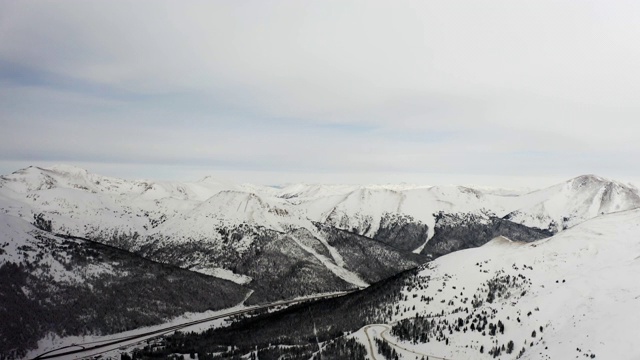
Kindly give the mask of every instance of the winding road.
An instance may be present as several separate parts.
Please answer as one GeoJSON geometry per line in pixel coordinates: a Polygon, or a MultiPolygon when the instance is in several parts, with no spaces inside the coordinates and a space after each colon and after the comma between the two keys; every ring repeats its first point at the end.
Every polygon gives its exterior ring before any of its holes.
{"type": "Polygon", "coordinates": [[[385,360],[376,350],[376,349],[373,345],[372,339],[378,336],[389,344],[393,347],[395,347],[397,352],[401,353],[407,352],[423,357],[430,359],[437,360],[452,360],[452,359],[440,357],[429,354],[414,351],[407,348],[399,344],[396,341],[389,339],[388,334],[391,329],[390,325],[382,324],[372,324],[364,327],[364,331],[368,341],[369,346],[373,359],[374,360],[385,360]]]}

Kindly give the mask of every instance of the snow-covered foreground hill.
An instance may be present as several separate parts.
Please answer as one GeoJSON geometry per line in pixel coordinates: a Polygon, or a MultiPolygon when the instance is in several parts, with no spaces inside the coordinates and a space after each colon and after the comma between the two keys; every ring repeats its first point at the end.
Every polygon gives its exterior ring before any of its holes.
{"type": "Polygon", "coordinates": [[[497,238],[483,247],[452,253],[426,265],[402,292],[404,299],[398,302],[393,317],[391,335],[405,347],[420,352],[453,359],[483,358],[479,348],[484,347],[484,357],[490,357],[489,352],[495,347],[500,347],[500,358],[514,358],[523,351],[522,359],[553,359],[590,358],[592,354],[605,359],[640,359],[640,349],[637,345],[636,325],[640,320],[640,284],[635,280],[640,270],[640,209],[599,217],[576,226],[553,237],[528,244],[497,238]],[[512,354],[506,354],[510,340],[514,343],[512,354]],[[412,332],[422,326],[421,331],[412,332]]]}
{"type": "Polygon", "coordinates": [[[481,247],[448,254],[421,267],[357,293],[239,324],[235,327],[192,338],[205,352],[213,344],[235,345],[240,349],[254,350],[262,348],[264,354],[288,355],[292,358],[318,358],[316,339],[322,342],[320,346],[333,354],[364,354],[372,359],[386,359],[378,351],[385,347],[401,355],[403,359],[428,358],[457,360],[498,358],[503,359],[640,359],[636,328],[640,318],[640,284],[635,280],[640,270],[640,209],[599,216],[551,237],[531,243],[516,242],[500,237],[481,247]],[[344,340],[355,338],[360,346],[344,340]],[[290,328],[298,329],[296,334],[287,333],[290,328]],[[342,331],[353,333],[340,337],[342,331]]]}

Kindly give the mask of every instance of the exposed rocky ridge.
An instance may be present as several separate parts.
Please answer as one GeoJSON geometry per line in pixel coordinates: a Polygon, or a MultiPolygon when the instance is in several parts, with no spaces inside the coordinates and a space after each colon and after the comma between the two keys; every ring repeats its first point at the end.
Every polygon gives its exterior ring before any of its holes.
{"type": "Polygon", "coordinates": [[[322,224],[316,224],[331,246],[337,249],[342,256],[346,264],[346,268],[363,275],[365,281],[371,284],[382,280],[405,270],[413,268],[425,262],[427,258],[419,254],[415,254],[405,250],[398,249],[384,242],[370,239],[360,235],[355,234],[329,226],[322,224]]]}
{"type": "Polygon", "coordinates": [[[390,213],[386,213],[380,221],[380,225],[373,238],[377,240],[401,250],[412,251],[418,248],[429,240],[429,227],[425,224],[408,215],[390,213]]]}

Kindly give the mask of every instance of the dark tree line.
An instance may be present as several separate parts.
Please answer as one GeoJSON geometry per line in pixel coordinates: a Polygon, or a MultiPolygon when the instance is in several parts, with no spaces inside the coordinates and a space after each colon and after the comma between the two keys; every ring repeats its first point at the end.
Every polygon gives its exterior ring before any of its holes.
{"type": "MultiPolygon", "coordinates": [[[[331,360],[347,359],[358,360],[365,360],[367,352],[365,346],[353,338],[339,337],[324,347],[321,354],[322,359],[331,360]]],[[[318,355],[313,360],[321,358],[318,355]]]]}
{"type": "Polygon", "coordinates": [[[38,214],[34,214],[34,220],[33,225],[40,229],[44,231],[51,232],[52,230],[52,221],[50,220],[45,219],[43,212],[38,214]]]}
{"type": "Polygon", "coordinates": [[[505,236],[513,240],[524,241],[528,242],[551,236],[553,233],[547,230],[528,227],[524,225],[512,222],[507,219],[495,217],[489,217],[488,222],[484,216],[468,213],[449,214],[449,213],[440,212],[434,216],[436,221],[434,231],[434,235],[425,246],[422,253],[433,259],[447,254],[451,252],[481,246],[498,236],[505,236]]]}
{"type": "Polygon", "coordinates": [[[390,360],[399,360],[399,356],[395,349],[384,340],[378,339],[380,338],[375,338],[376,348],[377,346],[378,352],[378,353],[382,355],[385,359],[390,360]]]}
{"type": "Polygon", "coordinates": [[[188,312],[199,312],[230,307],[240,302],[246,294],[246,290],[234,283],[147,260],[122,250],[89,241],[60,237],[41,233],[35,235],[36,239],[21,247],[20,251],[25,260],[19,264],[8,262],[0,265],[0,334],[0,357],[14,358],[22,356],[49,332],[60,336],[113,333],[161,323],[167,319],[188,312]],[[57,261],[71,274],[79,277],[82,281],[64,281],[54,277],[49,265],[49,261],[57,261]],[[100,273],[84,275],[88,268],[104,267],[111,270],[100,273]]]}
{"type": "MultiPolygon", "coordinates": [[[[315,301],[290,307],[280,311],[259,316],[242,319],[225,328],[212,329],[199,334],[180,335],[176,342],[170,339],[174,336],[168,338],[168,349],[174,353],[186,353],[191,350],[200,353],[213,353],[222,348],[232,348],[239,354],[249,354],[256,349],[277,348],[307,348],[317,352],[316,332],[318,341],[322,343],[335,340],[368,324],[390,322],[393,311],[393,305],[405,296],[400,293],[401,288],[414,287],[421,280],[415,276],[419,270],[415,269],[397,275],[380,283],[375,284],[361,291],[341,297],[315,301]]],[[[359,350],[353,350],[356,355],[359,350]]],[[[327,348],[332,347],[329,342],[327,348]]]]}

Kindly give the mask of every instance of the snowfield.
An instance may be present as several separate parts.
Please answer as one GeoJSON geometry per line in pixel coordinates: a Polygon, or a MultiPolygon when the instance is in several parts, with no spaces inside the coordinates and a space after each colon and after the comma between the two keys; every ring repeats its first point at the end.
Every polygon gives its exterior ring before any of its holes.
{"type": "Polygon", "coordinates": [[[505,238],[498,238],[482,247],[452,253],[427,264],[415,280],[416,285],[402,290],[406,298],[397,304],[399,310],[395,314],[393,325],[403,320],[410,322],[417,316],[432,319],[444,330],[438,340],[439,330],[435,331],[427,343],[402,340],[391,331],[390,339],[415,352],[452,359],[492,358],[488,350],[514,342],[514,352],[507,355],[503,349],[500,358],[515,358],[523,348],[522,359],[563,359],[596,357],[603,359],[640,359],[636,327],[640,319],[640,284],[635,280],[640,270],[640,209],[595,218],[549,238],[528,244],[515,242],[505,238]],[[489,324],[502,323],[505,331],[490,335],[490,326],[484,326],[482,332],[471,329],[478,316],[487,318],[489,324]],[[492,292],[488,284],[505,285],[492,292]],[[489,293],[493,293],[491,302],[488,301],[489,293]],[[480,346],[484,346],[484,353],[480,353],[480,346]]]}

